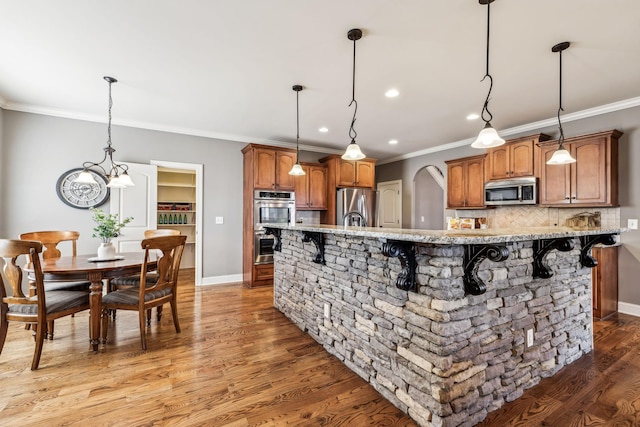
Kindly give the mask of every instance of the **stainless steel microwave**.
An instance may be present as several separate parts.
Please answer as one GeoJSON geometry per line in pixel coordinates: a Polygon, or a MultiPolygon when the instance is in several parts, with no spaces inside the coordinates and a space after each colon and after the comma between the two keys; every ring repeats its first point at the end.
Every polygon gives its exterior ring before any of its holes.
{"type": "Polygon", "coordinates": [[[533,205],[537,204],[537,179],[534,177],[521,178],[495,181],[485,183],[484,192],[484,201],[486,206],[511,205],[533,205]]]}

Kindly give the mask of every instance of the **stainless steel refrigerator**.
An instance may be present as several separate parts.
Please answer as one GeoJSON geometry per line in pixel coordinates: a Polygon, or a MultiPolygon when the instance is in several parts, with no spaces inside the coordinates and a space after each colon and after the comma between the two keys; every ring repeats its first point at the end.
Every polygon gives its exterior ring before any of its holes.
{"type": "Polygon", "coordinates": [[[367,227],[378,227],[377,209],[378,199],[378,191],[369,189],[343,188],[345,189],[337,189],[336,217],[336,224],[341,225],[367,227]]]}

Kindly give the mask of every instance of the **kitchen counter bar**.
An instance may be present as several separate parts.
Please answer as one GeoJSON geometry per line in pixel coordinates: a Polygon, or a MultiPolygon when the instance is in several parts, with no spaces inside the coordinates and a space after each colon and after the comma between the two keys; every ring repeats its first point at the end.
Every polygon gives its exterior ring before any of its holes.
{"type": "Polygon", "coordinates": [[[277,237],[274,258],[274,306],[380,392],[383,396],[423,426],[473,425],[504,403],[518,398],[524,391],[592,350],[591,266],[596,262],[590,256],[590,248],[597,243],[611,245],[622,229],[522,228],[442,231],[365,228],[300,224],[293,226],[270,224],[265,228],[277,237]]]}

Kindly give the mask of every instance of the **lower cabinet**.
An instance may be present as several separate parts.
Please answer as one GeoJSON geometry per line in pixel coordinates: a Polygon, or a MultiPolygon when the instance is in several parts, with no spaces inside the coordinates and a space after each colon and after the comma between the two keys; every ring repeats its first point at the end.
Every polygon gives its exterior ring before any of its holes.
{"type": "Polygon", "coordinates": [[[612,314],[617,312],[618,308],[618,246],[594,246],[592,249],[592,255],[597,261],[598,265],[592,269],[592,287],[593,309],[593,317],[599,319],[605,318],[612,314]]]}
{"type": "Polygon", "coordinates": [[[253,279],[251,287],[264,286],[273,286],[274,270],[274,264],[258,264],[253,266],[253,279]]]}

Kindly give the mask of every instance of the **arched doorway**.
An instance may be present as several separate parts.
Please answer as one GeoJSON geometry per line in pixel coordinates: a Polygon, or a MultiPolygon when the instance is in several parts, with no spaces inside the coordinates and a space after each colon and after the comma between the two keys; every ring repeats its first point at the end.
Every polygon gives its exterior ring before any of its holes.
{"type": "Polygon", "coordinates": [[[413,182],[413,206],[412,227],[416,229],[429,229],[436,230],[444,228],[444,176],[441,170],[435,165],[427,165],[419,170],[414,177],[413,182]]]}

